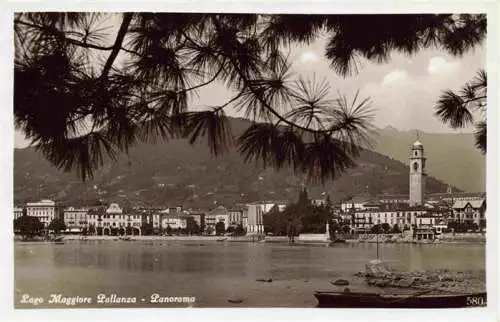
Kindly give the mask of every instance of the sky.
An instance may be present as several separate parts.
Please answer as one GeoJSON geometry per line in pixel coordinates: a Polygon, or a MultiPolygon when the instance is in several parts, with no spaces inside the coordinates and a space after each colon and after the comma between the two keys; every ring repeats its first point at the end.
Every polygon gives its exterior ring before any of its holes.
{"type": "MultiPolygon", "coordinates": [[[[479,69],[486,67],[486,49],[482,47],[477,47],[462,57],[454,57],[442,51],[435,49],[423,50],[412,56],[397,53],[393,53],[388,63],[379,64],[364,60],[360,60],[358,74],[342,78],[331,69],[327,60],[324,55],[326,42],[326,37],[320,36],[315,42],[309,45],[295,46],[291,49],[290,57],[294,74],[306,78],[327,79],[333,96],[339,93],[353,99],[359,89],[360,98],[370,97],[371,103],[375,111],[373,125],[379,128],[391,126],[399,130],[407,131],[418,129],[425,132],[444,133],[457,132],[439,121],[434,114],[434,105],[443,91],[448,89],[457,90],[468,81],[474,78],[479,69]]],[[[190,103],[190,108],[194,110],[204,109],[209,106],[219,105],[227,101],[232,95],[222,84],[213,84],[200,89],[197,96],[190,103]]],[[[20,148],[29,145],[23,134],[15,130],[15,147],[20,148]]],[[[243,116],[229,109],[226,113],[231,116],[243,116]]],[[[457,131],[471,132],[472,128],[457,131]]]]}

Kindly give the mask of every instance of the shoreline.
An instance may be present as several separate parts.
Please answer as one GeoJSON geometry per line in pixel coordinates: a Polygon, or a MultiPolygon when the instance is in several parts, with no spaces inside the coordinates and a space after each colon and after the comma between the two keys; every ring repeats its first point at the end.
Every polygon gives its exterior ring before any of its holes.
{"type": "MultiPolygon", "coordinates": [[[[15,243],[23,244],[42,243],[50,243],[59,244],[65,241],[115,241],[122,242],[145,241],[176,241],[221,242],[225,243],[238,242],[242,242],[253,243],[257,242],[279,244],[289,244],[288,237],[271,237],[267,236],[264,238],[256,236],[241,236],[235,237],[213,236],[163,236],[151,235],[145,236],[141,235],[129,236],[131,240],[123,240],[116,236],[102,236],[92,235],[88,236],[72,235],[65,235],[62,241],[58,242],[42,240],[31,240],[25,241],[18,239],[14,239],[15,243]]],[[[448,238],[444,238],[432,242],[426,241],[411,240],[385,241],[382,240],[378,241],[379,244],[409,244],[428,245],[451,244],[485,244],[487,240],[475,239],[466,239],[458,238],[454,239],[448,238]]],[[[317,245],[330,246],[346,244],[376,244],[377,241],[372,240],[354,239],[348,239],[343,243],[333,243],[329,241],[296,241],[291,245],[317,245]]]]}

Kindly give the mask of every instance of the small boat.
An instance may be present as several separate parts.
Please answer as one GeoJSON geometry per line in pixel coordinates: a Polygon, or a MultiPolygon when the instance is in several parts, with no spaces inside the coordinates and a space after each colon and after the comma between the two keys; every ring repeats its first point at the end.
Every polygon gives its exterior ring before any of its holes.
{"type": "Polygon", "coordinates": [[[227,240],[229,238],[226,237],[224,238],[220,238],[215,241],[219,242],[223,242],[227,240]]]}
{"type": "Polygon", "coordinates": [[[57,236],[55,237],[54,237],[53,241],[56,242],[61,242],[64,238],[64,236],[57,236]]]}
{"type": "Polygon", "coordinates": [[[228,299],[228,301],[229,303],[238,304],[242,303],[244,301],[241,299],[228,299]]]}
{"type": "Polygon", "coordinates": [[[130,236],[120,236],[119,239],[122,240],[126,241],[130,241],[132,240],[130,236]]]}
{"type": "Polygon", "coordinates": [[[340,243],[346,243],[346,240],[345,239],[338,238],[334,239],[332,242],[331,240],[331,244],[340,243]]]}
{"type": "Polygon", "coordinates": [[[475,307],[486,306],[487,297],[485,293],[457,294],[429,294],[432,290],[425,291],[412,294],[382,294],[376,293],[352,292],[316,291],[314,295],[318,301],[318,307],[329,308],[452,308],[475,307]]]}

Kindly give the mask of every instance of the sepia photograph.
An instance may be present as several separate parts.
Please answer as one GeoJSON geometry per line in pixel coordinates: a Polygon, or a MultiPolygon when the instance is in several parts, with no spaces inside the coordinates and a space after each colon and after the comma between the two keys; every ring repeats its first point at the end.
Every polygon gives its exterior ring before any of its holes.
{"type": "Polygon", "coordinates": [[[37,309],[200,308],[324,308],[345,309],[479,309],[492,305],[487,296],[487,237],[492,233],[489,220],[498,210],[489,211],[487,196],[487,86],[487,51],[490,16],[482,12],[324,13],[123,11],[45,11],[17,10],[11,15],[13,51],[13,162],[12,213],[6,214],[12,241],[13,305],[15,312],[37,309]]]}

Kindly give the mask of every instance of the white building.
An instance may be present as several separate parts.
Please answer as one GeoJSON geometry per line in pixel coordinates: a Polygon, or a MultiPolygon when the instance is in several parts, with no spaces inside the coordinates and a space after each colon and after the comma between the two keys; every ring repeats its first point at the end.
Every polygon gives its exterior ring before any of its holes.
{"type": "Polygon", "coordinates": [[[349,200],[343,201],[341,204],[341,211],[345,213],[351,211],[351,209],[353,209],[357,211],[359,210],[363,210],[366,208],[363,206],[371,200],[367,197],[354,197],[349,200]]]}
{"type": "Polygon", "coordinates": [[[227,209],[223,206],[221,205],[210,211],[205,217],[205,224],[206,228],[209,228],[213,230],[213,234],[215,234],[215,227],[217,223],[222,222],[224,225],[224,231],[225,229],[226,231],[229,226],[229,215],[227,209]]]}
{"type": "Polygon", "coordinates": [[[84,208],[78,208],[71,207],[64,209],[63,215],[63,219],[66,226],[66,232],[73,233],[78,233],[82,232],[83,228],[88,226],[89,223],[88,218],[88,209],[84,208]]]}
{"type": "Polygon", "coordinates": [[[273,207],[278,207],[278,209],[280,212],[284,210],[289,202],[285,201],[278,200],[276,201],[270,201],[258,202],[257,204],[260,206],[263,213],[264,215],[273,209],[273,207]]]}
{"type": "Polygon", "coordinates": [[[484,198],[479,200],[469,200],[471,201],[463,200],[457,200],[453,205],[453,221],[461,223],[474,223],[480,227],[485,227],[486,223],[486,219],[485,215],[486,209],[486,202],[484,198]]]}
{"type": "Polygon", "coordinates": [[[132,234],[141,234],[142,215],[138,213],[133,213],[125,214],[118,204],[112,203],[106,210],[104,216],[103,214],[102,219],[103,235],[110,235],[115,233],[122,235],[127,233],[127,229],[132,234]],[[131,227],[128,229],[126,228],[131,227]]]}
{"type": "Polygon", "coordinates": [[[161,223],[161,227],[166,230],[169,226],[171,229],[183,229],[187,228],[187,223],[188,217],[185,215],[179,214],[175,214],[171,213],[173,214],[166,214],[162,216],[161,223]]]}
{"type": "Polygon", "coordinates": [[[264,232],[263,217],[263,212],[261,207],[257,204],[249,204],[248,207],[247,231],[247,234],[263,234],[264,232]]]}
{"type": "Polygon", "coordinates": [[[26,212],[28,216],[37,217],[40,221],[46,228],[50,223],[51,221],[55,219],[56,213],[56,209],[55,202],[50,200],[45,199],[38,202],[27,203],[26,208],[26,212]]]}
{"type": "Polygon", "coordinates": [[[353,228],[359,231],[365,231],[369,230],[376,225],[388,224],[392,229],[396,224],[400,230],[409,229],[412,227],[431,227],[441,222],[443,216],[423,207],[409,207],[406,209],[394,209],[390,210],[386,209],[372,210],[363,210],[355,212],[354,219],[354,226],[353,228]]]}
{"type": "Polygon", "coordinates": [[[15,207],[14,207],[13,211],[14,215],[14,219],[17,219],[23,215],[23,208],[15,207]]]}
{"type": "Polygon", "coordinates": [[[243,224],[243,210],[241,209],[229,209],[228,211],[228,215],[229,225],[234,227],[243,224]]]}

